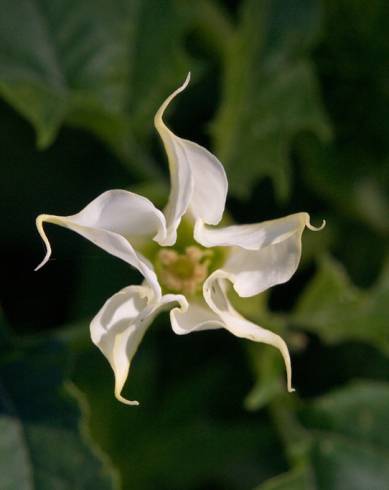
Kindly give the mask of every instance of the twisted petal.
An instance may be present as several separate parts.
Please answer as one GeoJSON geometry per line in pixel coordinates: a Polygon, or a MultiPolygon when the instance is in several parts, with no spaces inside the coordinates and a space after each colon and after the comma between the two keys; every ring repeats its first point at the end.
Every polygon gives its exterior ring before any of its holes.
{"type": "Polygon", "coordinates": [[[163,114],[172,100],[187,87],[190,79],[189,74],[183,85],[168,97],[157,112],[154,120],[155,126],[163,142],[168,157],[171,180],[171,191],[165,213],[167,224],[167,235],[165,239],[158,241],[162,245],[172,245],[176,239],[176,232],[182,216],[189,210],[195,219],[201,219],[204,223],[216,225],[221,220],[225,205],[228,184],[224,168],[214,155],[199,145],[176,136],[165,124],[163,120],[163,114]]]}
{"type": "Polygon", "coordinates": [[[115,395],[118,400],[128,405],[138,405],[138,402],[125,399],[121,394],[124,385],[127,379],[131,362],[146,331],[157,314],[163,307],[172,302],[180,302],[184,308],[186,304],[185,298],[179,295],[167,295],[162,297],[160,301],[156,301],[154,293],[148,286],[130,286],[117,293],[108,299],[91,323],[90,328],[92,341],[102,352],[109,362],[113,370],[115,378],[115,395]]]}
{"type": "Polygon", "coordinates": [[[195,331],[217,329],[225,326],[218,316],[209,307],[204,300],[197,300],[193,302],[190,302],[186,307],[174,308],[170,311],[170,316],[173,332],[179,335],[187,334],[195,331]]]}
{"type": "Polygon", "coordinates": [[[265,343],[276,347],[282,354],[286,368],[287,378],[287,387],[289,392],[295,391],[292,387],[291,364],[289,352],[286,344],[280,336],[251,322],[242,317],[232,306],[229,301],[226,294],[226,280],[233,281],[233,278],[221,271],[216,271],[205,281],[203,289],[204,297],[211,310],[216,314],[223,323],[225,328],[238,337],[245,338],[253,341],[265,343]]]}
{"type": "Polygon", "coordinates": [[[147,259],[135,251],[130,241],[149,236],[158,239],[163,238],[166,234],[165,217],[148,199],[133,193],[122,190],[112,190],[103,193],[95,199],[77,214],[65,217],[45,214],[38,216],[36,223],[39,232],[46,246],[46,256],[36,270],[43,266],[49,260],[51,253],[51,247],[43,227],[44,222],[53,223],[73,230],[94,243],[106,251],[130,264],[141,272],[156,294],[160,295],[160,287],[152,266],[147,259]]]}
{"type": "Polygon", "coordinates": [[[230,226],[225,228],[215,229],[209,228],[198,222],[195,228],[195,239],[205,247],[220,246],[227,246],[232,247],[228,258],[222,269],[231,280],[234,288],[240,296],[247,297],[255,295],[277,284],[283,283],[289,280],[296,270],[301,256],[301,237],[305,226],[317,230],[309,224],[309,215],[305,213],[298,213],[283,218],[265,222],[258,224],[230,226]]]}

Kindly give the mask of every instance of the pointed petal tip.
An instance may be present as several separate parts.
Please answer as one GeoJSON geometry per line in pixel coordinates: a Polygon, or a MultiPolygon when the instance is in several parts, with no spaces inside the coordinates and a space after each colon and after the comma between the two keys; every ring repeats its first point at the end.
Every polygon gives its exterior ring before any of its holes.
{"type": "Polygon", "coordinates": [[[178,87],[174,93],[176,95],[186,89],[190,82],[191,78],[191,72],[189,71],[183,83],[178,87]]]}
{"type": "Polygon", "coordinates": [[[42,268],[45,264],[46,263],[45,258],[39,265],[34,268],[34,272],[36,272],[42,268]]]}
{"type": "Polygon", "coordinates": [[[183,86],[185,86],[186,87],[189,83],[191,79],[191,72],[189,71],[184,82],[183,86]]]}
{"type": "Polygon", "coordinates": [[[51,249],[49,250],[47,250],[47,252],[45,256],[41,262],[35,267],[34,272],[38,271],[39,270],[45,266],[49,260],[51,256],[51,249]]]}
{"type": "Polygon", "coordinates": [[[156,113],[154,117],[154,124],[157,130],[162,134],[161,132],[167,129],[163,121],[163,115],[166,109],[169,105],[172,100],[180,93],[185,90],[188,85],[190,81],[191,75],[189,71],[183,84],[178,87],[174,92],[170,94],[162,104],[156,113]]]}

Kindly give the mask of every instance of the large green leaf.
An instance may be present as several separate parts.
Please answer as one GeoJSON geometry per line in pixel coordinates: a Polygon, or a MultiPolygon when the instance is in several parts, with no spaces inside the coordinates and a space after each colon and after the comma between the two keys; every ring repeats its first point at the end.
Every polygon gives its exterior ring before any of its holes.
{"type": "Polygon", "coordinates": [[[107,490],[115,488],[112,477],[108,472],[108,467],[86,441],[79,407],[70,391],[65,385],[66,361],[65,351],[58,343],[46,342],[33,347],[8,349],[3,353],[0,365],[0,489],[5,490],[49,490],[92,489],[107,490]]]}
{"type": "Polygon", "coordinates": [[[333,343],[351,340],[358,340],[367,342],[389,354],[389,331],[388,327],[389,309],[389,269],[388,264],[384,267],[381,277],[373,287],[368,290],[360,290],[353,285],[341,265],[329,257],[325,257],[320,261],[318,271],[300,298],[292,319],[298,325],[317,334],[325,341],[333,343]]]}
{"type": "Polygon", "coordinates": [[[289,156],[291,143],[296,133],[305,130],[312,131],[325,140],[329,135],[329,126],[321,104],[318,84],[309,57],[309,53],[318,34],[320,19],[320,6],[317,0],[281,1],[247,0],[242,7],[240,23],[234,36],[230,39],[225,58],[225,74],[221,106],[214,125],[214,131],[217,154],[226,165],[230,178],[231,191],[241,196],[247,195],[257,178],[267,176],[272,177],[278,197],[285,198],[290,188],[290,171],[289,156]]]}
{"type": "Polygon", "coordinates": [[[8,13],[0,17],[0,94],[33,124],[37,132],[39,146],[44,147],[52,142],[62,123],[66,122],[92,130],[109,143],[122,158],[130,161],[144,172],[148,161],[141,152],[139,140],[151,131],[153,113],[167,94],[183,80],[188,70],[187,59],[181,46],[186,24],[184,10],[177,7],[174,0],[162,3],[155,0],[135,0],[130,2],[101,0],[97,2],[89,0],[23,0],[19,2],[3,0],[1,4],[2,11],[8,13]]]}
{"type": "Polygon", "coordinates": [[[129,23],[120,2],[100,2],[66,0],[42,1],[23,0],[19,2],[2,0],[2,10],[8,14],[2,15],[0,22],[0,40],[1,92],[4,97],[34,124],[37,131],[39,144],[45,146],[51,142],[64,119],[73,111],[80,107],[93,108],[103,113],[118,114],[126,102],[127,65],[126,60],[129,55],[126,43],[129,39],[129,23]]]}
{"type": "Polygon", "coordinates": [[[361,490],[384,490],[389,480],[389,431],[387,423],[387,414],[389,410],[389,384],[363,381],[354,383],[306,404],[299,412],[301,427],[296,420],[290,425],[290,413],[286,425],[278,419],[278,424],[284,427],[280,430],[289,431],[291,442],[287,449],[297,445],[293,439],[293,432],[298,426],[300,433],[305,434],[305,442],[303,458],[290,472],[272,479],[258,487],[258,490],[342,490],[346,489],[361,490]]]}
{"type": "Polygon", "coordinates": [[[389,385],[384,383],[364,382],[358,382],[316,400],[302,412],[302,420],[305,427],[309,429],[313,437],[312,462],[316,474],[317,488],[327,490],[335,490],[349,488],[356,490],[380,490],[386,488],[389,480],[389,430],[387,422],[387,415],[389,411],[389,385]]]}

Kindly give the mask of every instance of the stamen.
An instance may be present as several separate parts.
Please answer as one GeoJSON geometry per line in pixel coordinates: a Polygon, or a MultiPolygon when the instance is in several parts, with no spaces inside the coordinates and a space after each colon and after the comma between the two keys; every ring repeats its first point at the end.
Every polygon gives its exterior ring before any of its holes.
{"type": "Polygon", "coordinates": [[[173,250],[166,249],[162,249],[159,253],[159,259],[163,265],[169,265],[173,263],[177,260],[178,256],[177,252],[173,250]]]}
{"type": "Polygon", "coordinates": [[[202,250],[198,247],[194,246],[190,246],[185,249],[185,254],[180,254],[176,251],[171,249],[161,249],[157,256],[156,268],[161,284],[167,291],[178,292],[188,296],[192,296],[200,291],[203,283],[208,275],[208,271],[212,255],[212,251],[206,250],[202,250]]]}

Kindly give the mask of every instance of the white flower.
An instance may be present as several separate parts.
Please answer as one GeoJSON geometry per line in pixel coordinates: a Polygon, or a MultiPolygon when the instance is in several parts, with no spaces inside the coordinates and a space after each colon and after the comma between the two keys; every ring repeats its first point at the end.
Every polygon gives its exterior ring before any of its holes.
{"type": "Polygon", "coordinates": [[[292,391],[290,358],[287,346],[280,336],[245,319],[232,306],[226,293],[231,284],[238,295],[245,298],[256,295],[275,285],[287,282],[296,270],[301,256],[301,236],[305,227],[314,229],[309,222],[309,215],[303,212],[263,223],[214,228],[223,219],[228,183],[223,166],[210,152],[195,143],[176,136],[164,123],[163,114],[170,103],[189,83],[189,74],[185,83],[166,99],[155,116],[155,126],[161,137],[168,156],[171,179],[171,190],[167,206],[163,213],[144,197],[124,190],[110,190],[100,195],[78,213],[70,216],[40,215],[37,219],[37,227],[48,251],[38,270],[50,259],[51,246],[43,228],[44,221],[71,229],[137,269],[145,277],[142,285],[127,287],[109,298],[90,324],[91,338],[111,364],[115,377],[115,396],[122,402],[135,405],[139,402],[126,400],[121,393],[127,377],[132,359],[146,331],[157,314],[164,308],[170,308],[171,325],[175,334],[185,334],[200,330],[224,328],[236,336],[272,345],[280,350],[286,366],[288,391],[292,391]],[[177,236],[188,223],[192,224],[190,240],[184,230],[177,246],[177,236]],[[147,259],[144,245],[154,243],[155,247],[147,259]]]}

